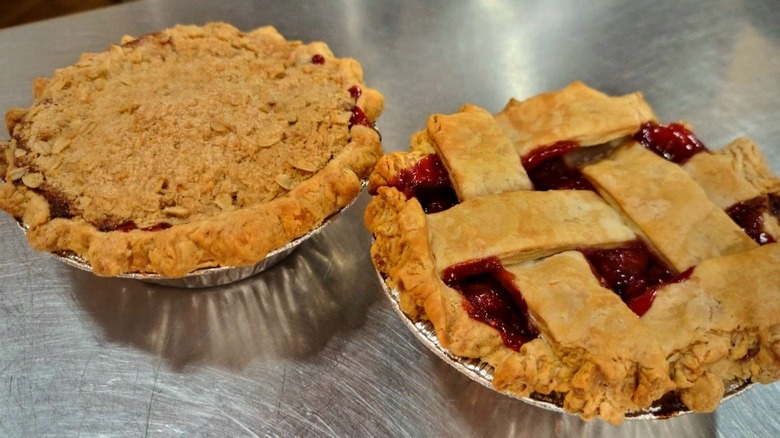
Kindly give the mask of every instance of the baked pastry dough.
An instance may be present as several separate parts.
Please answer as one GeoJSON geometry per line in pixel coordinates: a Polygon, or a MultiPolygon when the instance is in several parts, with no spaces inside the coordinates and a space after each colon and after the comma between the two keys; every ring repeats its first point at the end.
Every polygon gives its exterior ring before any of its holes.
{"type": "Polygon", "coordinates": [[[425,317],[431,321],[437,330],[438,339],[445,348],[460,356],[482,359],[492,364],[497,364],[512,351],[502,343],[501,336],[494,329],[471,318],[463,311],[462,296],[442,282],[434,266],[435,262],[428,243],[429,227],[424,213],[418,201],[414,198],[408,199],[393,187],[381,187],[365,212],[366,225],[374,231],[375,241],[371,250],[372,259],[380,271],[387,274],[387,282],[398,289],[400,306],[404,313],[415,318],[425,317]]]}
{"type": "Polygon", "coordinates": [[[509,192],[469,199],[448,210],[426,216],[430,226],[430,243],[438,272],[442,272],[447,267],[478,259],[497,257],[505,264],[537,259],[551,254],[573,249],[591,247],[610,247],[636,239],[635,233],[622,221],[621,217],[592,191],[549,191],[548,192],[528,191],[509,192]]]}
{"type": "Polygon", "coordinates": [[[571,389],[566,393],[564,407],[567,411],[579,413],[585,418],[593,418],[598,412],[604,419],[619,420],[626,411],[646,407],[673,387],[662,350],[636,315],[630,311],[616,294],[602,286],[587,261],[580,252],[565,252],[537,262],[505,266],[515,277],[514,282],[522,293],[532,320],[563,364],[571,369],[571,389]]]}
{"type": "Polygon", "coordinates": [[[709,199],[704,191],[677,165],[661,158],[633,141],[619,148],[607,158],[596,163],[583,167],[582,171],[609,202],[628,217],[666,260],[679,272],[683,271],[708,258],[749,250],[758,246],[727,214],[709,199]]]}
{"type": "Polygon", "coordinates": [[[672,375],[685,403],[694,410],[710,411],[716,408],[724,392],[723,381],[750,380],[767,383],[780,379],[780,261],[780,243],[772,243],[746,252],[705,260],[695,268],[687,281],[668,285],[658,289],[653,305],[642,318],[643,323],[656,339],[670,363],[672,375]]]}
{"type": "Polygon", "coordinates": [[[560,90],[541,94],[523,101],[511,99],[502,111],[496,115],[496,119],[514,145],[519,155],[525,157],[538,148],[566,141],[574,142],[581,146],[591,146],[603,144],[636,133],[642,124],[656,119],[640,92],[618,97],[612,97],[591,88],[580,82],[575,82],[560,90]]]}
{"type": "Polygon", "coordinates": [[[778,209],[777,181],[750,140],[740,140],[720,151],[709,152],[683,124],[659,125],[639,93],[614,99],[577,82],[564,89],[519,102],[513,100],[494,118],[506,137],[500,137],[484,111],[469,105],[456,114],[431,116],[426,130],[413,134],[408,153],[394,152],[381,158],[369,180],[373,197],[365,212],[366,225],[375,237],[371,257],[388,286],[398,291],[400,309],[413,320],[431,320],[440,344],[456,357],[477,358],[493,367],[493,385],[497,390],[524,397],[547,394],[559,400],[564,409],[587,419],[597,417],[613,423],[664,400],[681,401],[691,410],[710,411],[719,405],[726,384],[779,380],[780,270],[776,228],[778,209]],[[532,186],[504,184],[505,178],[483,178],[494,164],[502,176],[515,167],[518,157],[532,186]],[[506,139],[514,143],[516,158],[506,158],[506,139]],[[578,189],[540,191],[540,186],[578,189]]]}
{"type": "Polygon", "coordinates": [[[427,128],[427,133],[435,150],[438,154],[452,179],[454,189],[461,200],[496,193],[519,190],[528,190],[533,187],[522,165],[520,158],[490,113],[485,110],[472,105],[466,105],[458,113],[451,115],[435,115],[430,118],[427,128]]]}
{"type": "Polygon", "coordinates": [[[757,145],[748,138],[740,138],[712,153],[696,154],[683,167],[716,205],[725,210],[737,208],[744,203],[758,204],[763,206],[763,211],[756,220],[761,222],[769,235],[780,236],[780,223],[776,214],[771,211],[771,204],[776,203],[780,196],[780,179],[773,175],[757,145]]]}
{"type": "Polygon", "coordinates": [[[712,202],[722,209],[726,209],[737,203],[772,193],[780,192],[780,180],[773,175],[757,145],[750,138],[740,138],[712,153],[705,153],[697,154],[684,164],[683,168],[705,192],[712,202]]]}
{"type": "Polygon", "coordinates": [[[352,59],[336,58],[324,43],[287,41],[271,26],[244,33],[222,22],[202,26],[179,26],[135,39],[128,37],[105,52],[83,55],[76,65],[57,70],[51,78],[36,81],[32,107],[8,111],[6,119],[12,139],[1,148],[4,183],[0,187],[0,207],[29,226],[28,239],[33,248],[48,251],[73,251],[88,261],[97,275],[113,275],[129,272],[155,273],[175,278],[201,267],[252,265],[271,251],[311,230],[358,195],[364,180],[381,154],[381,143],[372,123],[384,108],[381,94],[365,86],[360,65],[352,59]]]}

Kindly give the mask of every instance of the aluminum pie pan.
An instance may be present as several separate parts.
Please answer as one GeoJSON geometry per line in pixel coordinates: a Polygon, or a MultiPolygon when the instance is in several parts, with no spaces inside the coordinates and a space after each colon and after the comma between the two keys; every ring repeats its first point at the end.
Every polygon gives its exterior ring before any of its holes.
{"type": "MultiPolygon", "coordinates": [[[[207,267],[195,270],[180,277],[167,277],[159,274],[138,272],[118,274],[113,278],[131,279],[170,287],[193,288],[202,288],[219,286],[233,283],[258,274],[270,268],[285,258],[304,242],[320,233],[342,213],[354,204],[367,185],[367,180],[362,180],[360,192],[347,204],[326,218],[322,223],[305,234],[270,252],[261,260],[254,265],[240,266],[225,266],[207,267]]],[[[49,253],[58,260],[72,267],[88,272],[93,273],[93,269],[88,261],[73,251],[58,251],[49,253]]],[[[21,222],[16,221],[26,234],[28,228],[21,222]]]]}
{"type": "MultiPolygon", "coordinates": [[[[420,319],[412,319],[401,310],[399,291],[387,284],[386,278],[381,272],[376,271],[385,294],[390,299],[392,307],[407,328],[432,352],[462,374],[474,381],[494,391],[537,407],[560,413],[569,413],[563,409],[563,396],[555,393],[549,395],[534,393],[527,397],[523,397],[512,393],[496,390],[492,385],[494,369],[491,365],[478,359],[468,358],[455,355],[441,345],[439,341],[432,323],[428,320],[420,319]]],[[[630,420],[662,420],[694,412],[683,405],[675,393],[671,392],[645,409],[626,412],[625,419],[630,420]]],[[[721,403],[742,393],[756,384],[749,381],[736,381],[728,383],[721,403]]]]}

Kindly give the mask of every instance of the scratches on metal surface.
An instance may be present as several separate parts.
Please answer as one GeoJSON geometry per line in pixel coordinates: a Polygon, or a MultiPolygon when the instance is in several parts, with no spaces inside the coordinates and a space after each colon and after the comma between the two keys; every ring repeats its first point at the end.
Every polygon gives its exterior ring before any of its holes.
{"type": "Polygon", "coordinates": [[[283,368],[282,375],[281,389],[278,394],[276,402],[275,415],[275,423],[279,422],[282,410],[281,411],[282,401],[282,396],[285,392],[285,388],[287,380],[287,367],[286,364],[283,368]]]}
{"type": "Polygon", "coordinates": [[[339,281],[321,284],[319,278],[326,273],[331,278],[355,277],[351,271],[358,270],[370,278],[370,262],[363,257],[358,265],[349,262],[353,248],[343,247],[337,251],[327,249],[342,240],[345,232],[336,224],[312,239],[296,253],[260,276],[214,290],[191,291],[123,280],[100,278],[75,270],[68,271],[72,283],[71,292],[75,303],[69,303],[74,314],[91,319],[83,324],[88,327],[96,325],[108,341],[130,345],[163,358],[175,369],[182,370],[189,366],[214,365],[235,370],[244,369],[253,359],[274,358],[305,358],[319,352],[335,334],[352,330],[365,322],[365,308],[378,298],[378,294],[367,294],[359,287],[339,281]]]}
{"type": "Polygon", "coordinates": [[[224,411],[220,410],[219,412],[229,419],[235,424],[239,426],[241,430],[243,430],[249,434],[253,437],[260,438],[260,436],[255,433],[246,425],[232,416],[228,414],[224,411]]]}
{"type": "Polygon", "coordinates": [[[154,403],[154,399],[157,391],[157,384],[160,371],[160,367],[163,361],[158,360],[155,368],[154,381],[150,396],[146,417],[146,425],[144,435],[145,437],[149,435],[149,429],[151,417],[152,409],[154,403]]]}

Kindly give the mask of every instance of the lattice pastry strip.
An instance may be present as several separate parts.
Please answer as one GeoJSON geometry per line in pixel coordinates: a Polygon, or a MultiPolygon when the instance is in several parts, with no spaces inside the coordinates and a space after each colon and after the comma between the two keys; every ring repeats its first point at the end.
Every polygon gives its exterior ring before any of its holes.
{"type": "Polygon", "coordinates": [[[538,148],[553,145],[560,142],[573,142],[580,146],[591,146],[603,144],[636,133],[642,125],[656,119],[640,92],[618,97],[610,97],[579,82],[575,82],[561,90],[541,94],[523,101],[512,99],[495,118],[505,131],[521,157],[526,157],[538,148]]]}
{"type": "Polygon", "coordinates": [[[603,417],[608,412],[623,412],[647,407],[674,386],[668,375],[668,367],[661,349],[638,318],[620,299],[614,292],[604,287],[594,275],[591,267],[581,252],[571,251],[552,256],[540,261],[504,267],[514,276],[514,283],[522,293],[531,320],[564,363],[573,370],[572,386],[565,398],[565,409],[590,417],[601,411],[603,417]]]}
{"type": "Polygon", "coordinates": [[[705,259],[749,250],[758,246],[725,212],[710,200],[698,184],[679,166],[664,159],[634,142],[629,142],[612,153],[608,158],[581,168],[584,174],[613,206],[627,216],[665,259],[680,273],[705,259]]]}
{"type": "Polygon", "coordinates": [[[742,218],[739,223],[753,239],[766,244],[770,236],[780,236],[780,225],[776,211],[780,208],[780,181],[770,170],[757,145],[750,138],[739,138],[722,148],[711,153],[701,153],[694,156],[682,166],[703,189],[711,200],[721,208],[730,213],[732,217],[742,218]],[[762,224],[765,231],[758,226],[762,224]]]}
{"type": "Polygon", "coordinates": [[[447,210],[426,216],[429,225],[430,243],[439,273],[448,267],[475,260],[496,257],[506,264],[536,259],[552,254],[572,249],[591,247],[611,247],[637,239],[636,235],[623,221],[621,217],[593,192],[583,191],[516,191],[469,199],[447,210]]]}
{"type": "Polygon", "coordinates": [[[433,147],[438,154],[447,170],[459,199],[463,200],[485,195],[520,190],[530,190],[532,185],[513,146],[489,112],[473,105],[466,105],[458,113],[450,115],[438,114],[430,117],[427,126],[427,133],[433,147]]]}

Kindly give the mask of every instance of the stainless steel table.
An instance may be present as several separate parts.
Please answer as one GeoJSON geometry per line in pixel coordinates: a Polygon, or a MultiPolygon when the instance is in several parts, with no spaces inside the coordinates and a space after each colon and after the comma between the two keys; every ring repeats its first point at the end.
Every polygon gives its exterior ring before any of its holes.
{"type": "MultiPolygon", "coordinates": [[[[0,215],[0,436],[529,436],[779,436],[780,384],[754,388],[707,415],[689,415],[662,421],[628,421],[618,428],[540,409],[496,393],[467,379],[428,351],[405,327],[384,297],[368,256],[370,239],[362,225],[365,196],[342,217],[270,271],[231,286],[202,290],[178,290],[127,280],[96,278],[29,249],[11,217],[0,215]]],[[[428,113],[454,111],[468,101],[498,112],[510,97],[523,98],[580,80],[613,94],[642,90],[663,121],[687,120],[709,147],[720,147],[739,135],[750,135],[765,149],[774,171],[780,173],[780,7],[776,0],[724,0],[636,2],[475,0],[462,2],[193,0],[185,1],[144,0],[97,11],[0,31],[0,110],[30,104],[32,79],[75,62],[81,52],[104,50],[124,34],[139,35],[177,24],[225,20],[245,30],[271,23],[289,38],[327,41],[336,54],[360,59],[368,83],[386,95],[386,110],[379,123],[386,150],[406,149],[410,133],[423,127],[428,113]]]]}

